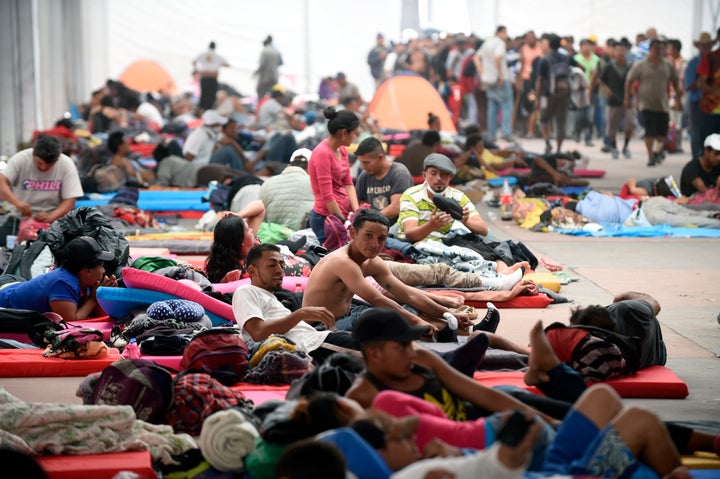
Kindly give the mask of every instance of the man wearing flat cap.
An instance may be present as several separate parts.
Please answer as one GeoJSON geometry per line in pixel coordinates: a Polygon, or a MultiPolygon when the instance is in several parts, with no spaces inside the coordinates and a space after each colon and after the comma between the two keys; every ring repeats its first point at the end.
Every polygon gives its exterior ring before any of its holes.
{"type": "Polygon", "coordinates": [[[459,221],[471,232],[484,236],[488,234],[488,227],[468,197],[462,191],[448,186],[456,173],[456,168],[451,159],[441,153],[432,153],[426,157],[423,163],[423,176],[425,180],[422,184],[411,187],[404,192],[400,201],[400,213],[398,219],[398,237],[412,243],[427,239],[440,241],[452,228],[455,221],[449,213],[439,210],[433,202],[433,197],[437,195],[458,202],[462,210],[462,217],[459,221]]]}

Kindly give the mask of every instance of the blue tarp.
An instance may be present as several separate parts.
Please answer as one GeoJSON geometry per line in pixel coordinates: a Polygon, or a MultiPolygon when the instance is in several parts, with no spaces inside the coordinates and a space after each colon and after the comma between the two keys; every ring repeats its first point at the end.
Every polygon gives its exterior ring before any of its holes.
{"type": "Polygon", "coordinates": [[[599,231],[587,231],[579,228],[571,229],[555,229],[555,231],[568,235],[581,236],[606,237],[666,237],[689,238],[720,238],[720,229],[710,228],[676,227],[672,227],[666,224],[645,227],[635,226],[627,226],[620,224],[602,224],[603,228],[599,231]]]}

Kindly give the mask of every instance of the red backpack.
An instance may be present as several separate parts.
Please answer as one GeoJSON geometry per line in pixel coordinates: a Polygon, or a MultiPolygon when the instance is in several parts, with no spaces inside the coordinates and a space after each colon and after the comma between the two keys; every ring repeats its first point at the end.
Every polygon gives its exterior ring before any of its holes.
{"type": "Polygon", "coordinates": [[[181,373],[192,372],[207,373],[225,385],[231,385],[243,380],[248,368],[249,349],[241,337],[238,329],[229,327],[225,328],[220,327],[209,329],[196,334],[185,348],[180,365],[181,373]]]}

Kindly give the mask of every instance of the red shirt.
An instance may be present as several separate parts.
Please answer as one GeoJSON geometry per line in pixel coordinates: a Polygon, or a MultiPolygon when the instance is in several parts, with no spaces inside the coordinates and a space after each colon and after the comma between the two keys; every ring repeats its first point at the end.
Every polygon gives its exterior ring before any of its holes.
{"type": "Polygon", "coordinates": [[[559,327],[547,331],[546,335],[560,361],[566,363],[571,362],[572,353],[577,346],[589,333],[583,329],[577,328],[567,328],[559,327]]]}

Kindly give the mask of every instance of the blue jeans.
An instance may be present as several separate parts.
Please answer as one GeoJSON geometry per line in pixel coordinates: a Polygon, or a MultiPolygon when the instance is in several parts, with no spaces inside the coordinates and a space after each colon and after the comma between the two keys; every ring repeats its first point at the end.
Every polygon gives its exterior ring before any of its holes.
{"type": "Polygon", "coordinates": [[[593,126],[590,118],[591,112],[591,105],[578,108],[575,112],[576,114],[574,133],[578,141],[584,131],[584,138],[585,142],[591,142],[593,126]]]}
{"type": "Polygon", "coordinates": [[[313,210],[310,212],[309,223],[310,226],[317,238],[321,246],[326,240],[324,228],[325,220],[326,216],[319,214],[313,210]]]}
{"type": "Polygon", "coordinates": [[[214,164],[220,164],[225,165],[233,169],[243,171],[245,170],[245,164],[240,156],[231,145],[225,145],[212,154],[209,163],[214,164]]]}
{"type": "Polygon", "coordinates": [[[511,125],[513,105],[513,93],[511,84],[506,80],[500,85],[496,84],[488,85],[486,90],[487,102],[487,113],[488,135],[491,140],[495,140],[498,124],[497,118],[499,111],[501,114],[501,130],[502,137],[508,138],[512,136],[512,129],[511,125]]]}
{"type": "Polygon", "coordinates": [[[697,102],[688,102],[689,108],[689,123],[691,139],[692,155],[693,158],[699,158],[703,153],[703,147],[704,139],[701,134],[701,123],[703,112],[700,110],[699,101],[697,102]]]}
{"type": "Polygon", "coordinates": [[[593,100],[594,108],[594,123],[599,137],[601,137],[605,140],[607,139],[606,122],[607,98],[600,95],[601,94],[596,93],[593,100]]]}

